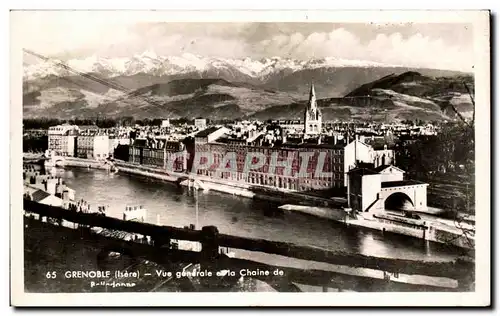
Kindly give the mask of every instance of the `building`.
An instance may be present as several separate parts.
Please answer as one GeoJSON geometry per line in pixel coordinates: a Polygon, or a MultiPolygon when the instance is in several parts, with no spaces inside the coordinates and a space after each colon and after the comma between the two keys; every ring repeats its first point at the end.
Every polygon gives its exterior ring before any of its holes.
{"type": "Polygon", "coordinates": [[[297,144],[284,142],[279,136],[279,132],[275,135],[265,134],[250,142],[246,139],[220,138],[211,137],[211,141],[207,141],[207,137],[213,134],[216,129],[205,132],[201,132],[196,135],[193,155],[195,162],[191,171],[199,175],[230,182],[238,182],[266,187],[297,191],[320,190],[335,188],[344,189],[344,178],[343,145],[308,143],[301,143],[297,144]]]}
{"type": "Polygon", "coordinates": [[[427,210],[427,188],[428,184],[413,180],[404,180],[402,170],[393,166],[384,166],[377,169],[361,168],[357,168],[353,169],[348,172],[348,206],[358,212],[378,212],[386,210],[397,211],[423,211],[427,210]]]}
{"type": "Polygon", "coordinates": [[[194,123],[195,127],[199,130],[203,130],[207,128],[207,120],[203,118],[196,118],[194,121],[194,123]]]}
{"type": "Polygon", "coordinates": [[[82,133],[96,133],[99,129],[100,128],[96,125],[81,125],[80,124],[79,129],[82,133]]]}
{"type": "Polygon", "coordinates": [[[136,138],[138,139],[133,139],[130,148],[129,146],[129,150],[128,161],[130,162],[139,164],[143,164],[143,153],[144,149],[147,145],[147,140],[144,138],[136,138]]]}
{"type": "Polygon", "coordinates": [[[357,136],[356,139],[345,146],[344,153],[344,169],[345,175],[344,182],[347,187],[347,175],[349,171],[357,167],[362,163],[373,164],[374,168],[388,165],[395,164],[395,154],[393,149],[387,149],[386,144],[382,149],[376,150],[371,146],[360,140],[357,136]]]}
{"type": "Polygon", "coordinates": [[[178,141],[167,141],[165,144],[165,161],[167,170],[171,170],[175,172],[185,172],[187,169],[187,163],[188,155],[186,146],[182,142],[178,141]]]}
{"type": "Polygon", "coordinates": [[[316,136],[321,134],[322,130],[322,115],[317,105],[315,92],[314,85],[311,85],[311,87],[308,104],[305,110],[304,115],[304,136],[307,138],[311,136],[316,136]]]}
{"type": "Polygon", "coordinates": [[[114,156],[114,153],[118,146],[123,145],[121,146],[130,145],[130,138],[126,137],[126,138],[122,136],[122,137],[109,136],[109,156],[112,157],[114,156]]]}
{"type": "Polygon", "coordinates": [[[165,168],[166,164],[165,147],[165,140],[158,140],[154,138],[146,138],[145,141],[141,142],[142,148],[142,160],[141,164],[154,167],[165,168]]]}
{"type": "Polygon", "coordinates": [[[231,131],[227,128],[218,126],[214,126],[203,130],[195,134],[195,143],[209,143],[214,141],[219,138],[225,134],[227,134],[231,131]]]}
{"type": "Polygon", "coordinates": [[[179,141],[169,141],[161,139],[150,139],[135,139],[129,149],[128,161],[130,162],[152,167],[164,169],[168,171],[181,172],[185,171],[187,167],[187,152],[183,143],[179,141]]]}
{"type": "Polygon", "coordinates": [[[64,125],[60,125],[49,127],[48,132],[48,150],[56,155],[65,156],[75,156],[75,151],[76,147],[75,144],[79,129],[77,125],[62,124],[64,125]]]}
{"type": "Polygon", "coordinates": [[[164,119],[163,121],[162,119],[161,127],[163,128],[170,127],[170,120],[168,119],[164,119]]]}
{"type": "Polygon", "coordinates": [[[404,179],[404,175],[405,171],[395,166],[391,165],[383,165],[373,169],[373,170],[381,175],[381,181],[384,182],[403,181],[404,179]]]}
{"type": "Polygon", "coordinates": [[[100,160],[107,159],[110,155],[110,141],[108,135],[100,135],[92,133],[88,135],[79,135],[77,139],[77,156],[80,158],[100,160]]]}
{"type": "Polygon", "coordinates": [[[64,205],[63,199],[60,198],[41,189],[38,189],[32,186],[25,184],[24,187],[24,198],[26,198],[32,201],[34,201],[38,203],[57,207],[63,207],[64,205]]]}
{"type": "Polygon", "coordinates": [[[304,121],[300,120],[270,120],[269,119],[268,124],[273,124],[277,125],[281,127],[285,133],[290,134],[299,134],[304,133],[304,128],[305,124],[304,121]]]}
{"type": "Polygon", "coordinates": [[[42,175],[37,171],[25,169],[23,170],[24,192],[24,197],[33,201],[44,204],[61,207],[67,207],[69,203],[75,200],[75,191],[67,186],[61,178],[48,175],[42,175]]]}

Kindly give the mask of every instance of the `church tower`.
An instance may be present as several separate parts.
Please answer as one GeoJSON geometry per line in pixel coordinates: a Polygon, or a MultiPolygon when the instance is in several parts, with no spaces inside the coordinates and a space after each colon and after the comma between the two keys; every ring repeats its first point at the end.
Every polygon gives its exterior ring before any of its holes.
{"type": "Polygon", "coordinates": [[[322,130],[322,116],[320,111],[317,105],[315,91],[313,83],[311,87],[308,104],[305,110],[304,127],[304,137],[315,135],[320,135],[322,130]]]}

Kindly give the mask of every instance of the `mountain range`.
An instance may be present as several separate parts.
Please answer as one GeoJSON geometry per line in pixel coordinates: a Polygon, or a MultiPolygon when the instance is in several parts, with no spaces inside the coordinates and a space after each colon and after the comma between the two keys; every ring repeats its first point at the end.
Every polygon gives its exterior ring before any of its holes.
{"type": "Polygon", "coordinates": [[[25,117],[56,117],[64,119],[80,117],[108,116],[115,117],[132,115],[138,118],[152,117],[189,118],[201,116],[214,119],[256,118],[260,119],[279,118],[301,118],[310,84],[314,83],[319,101],[325,119],[349,119],[398,120],[408,119],[441,120],[453,118],[455,113],[450,111],[449,104],[454,104],[464,116],[472,114],[472,105],[464,83],[471,89],[474,84],[472,75],[454,71],[430,69],[418,69],[361,61],[345,60],[330,58],[302,61],[284,58],[266,58],[262,60],[209,58],[186,54],[179,57],[163,57],[149,52],[129,58],[109,59],[94,57],[81,60],[70,60],[65,62],[73,71],[61,66],[60,61],[53,60],[33,65],[24,65],[23,90],[23,108],[25,117]]]}

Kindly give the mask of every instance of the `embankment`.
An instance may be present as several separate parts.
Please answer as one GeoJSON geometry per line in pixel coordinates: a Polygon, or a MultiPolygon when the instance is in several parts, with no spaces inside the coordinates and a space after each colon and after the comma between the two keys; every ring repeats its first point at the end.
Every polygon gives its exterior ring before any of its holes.
{"type": "MultiPolygon", "coordinates": [[[[170,173],[166,171],[161,169],[142,166],[138,164],[135,164],[122,161],[114,161],[114,165],[118,168],[119,172],[147,177],[170,182],[179,182],[183,174],[170,173]]],[[[185,174],[184,177],[188,177],[185,174]]]]}
{"type": "Polygon", "coordinates": [[[65,166],[72,167],[78,167],[96,169],[108,170],[111,169],[112,165],[110,162],[106,161],[102,161],[72,157],[64,157],[64,161],[61,163],[65,166]]]}
{"type": "Polygon", "coordinates": [[[227,180],[219,180],[204,176],[191,174],[171,172],[158,168],[142,166],[142,165],[116,160],[114,164],[120,172],[142,176],[170,182],[174,182],[187,187],[195,185],[201,189],[210,190],[250,198],[285,204],[287,203],[327,207],[340,207],[346,204],[341,201],[334,200],[292,191],[265,186],[250,185],[246,183],[227,180]]]}

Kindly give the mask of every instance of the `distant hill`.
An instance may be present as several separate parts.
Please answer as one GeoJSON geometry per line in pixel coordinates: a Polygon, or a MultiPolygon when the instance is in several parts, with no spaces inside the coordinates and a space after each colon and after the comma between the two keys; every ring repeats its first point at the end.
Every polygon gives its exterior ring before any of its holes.
{"type": "Polygon", "coordinates": [[[404,67],[335,67],[307,69],[291,72],[284,71],[269,76],[266,81],[262,86],[267,88],[285,91],[297,92],[306,95],[309,90],[309,85],[314,82],[317,94],[324,98],[339,97],[343,96],[356,89],[365,83],[372,82],[380,78],[394,74],[399,74],[417,72],[430,77],[444,77],[467,76],[467,74],[453,71],[430,69],[419,69],[404,67]]]}
{"type": "MultiPolygon", "coordinates": [[[[363,84],[348,93],[343,97],[319,99],[318,104],[322,111],[324,120],[348,120],[397,121],[421,119],[427,121],[456,119],[456,114],[450,106],[451,103],[465,117],[471,117],[473,106],[465,85],[473,92],[474,81],[472,76],[463,75],[448,77],[435,77],[425,76],[418,72],[408,71],[398,75],[390,74],[370,82],[363,84]]],[[[305,102],[299,102],[288,105],[277,105],[252,115],[252,118],[264,119],[269,117],[287,119],[302,117],[305,102]]]]}
{"type": "Polygon", "coordinates": [[[112,89],[108,89],[103,93],[92,86],[83,88],[71,82],[59,81],[62,85],[52,82],[47,83],[44,89],[28,92],[23,95],[24,111],[24,117],[51,116],[65,119],[98,115],[111,117],[128,116],[132,115],[138,118],[165,117],[177,118],[184,117],[190,118],[203,117],[214,119],[234,119],[254,114],[270,106],[288,104],[298,101],[293,94],[276,91],[267,90],[247,84],[231,83],[222,79],[177,79],[164,83],[158,83],[136,89],[126,93],[112,89]]]}
{"type": "Polygon", "coordinates": [[[454,118],[456,114],[450,105],[452,105],[464,116],[469,118],[472,114],[473,106],[469,92],[474,96],[474,80],[472,76],[465,75],[449,77],[433,77],[425,76],[418,72],[410,71],[399,75],[391,74],[380,79],[363,85],[347,94],[345,98],[363,98],[370,97],[391,99],[395,104],[403,106],[410,106],[428,110],[429,111],[440,111],[444,115],[454,118]]]}
{"type": "MultiPolygon", "coordinates": [[[[347,120],[352,119],[382,121],[414,119],[431,120],[448,120],[456,115],[448,105],[453,104],[465,116],[471,116],[472,106],[464,84],[473,89],[474,83],[472,75],[452,71],[425,69],[416,70],[402,67],[368,66],[348,66],[338,67],[307,67],[302,65],[300,69],[280,68],[272,71],[264,69],[267,73],[258,78],[237,74],[233,68],[224,72],[222,68],[210,68],[212,72],[188,71],[164,75],[142,72],[126,73],[104,79],[111,84],[105,85],[77,75],[60,76],[50,73],[41,77],[26,77],[23,86],[23,109],[25,117],[51,117],[64,119],[103,116],[111,117],[132,116],[139,118],[168,117],[173,118],[185,117],[192,118],[200,116],[215,119],[255,118],[265,120],[272,118],[284,118],[295,119],[302,118],[310,84],[314,82],[324,120],[347,120]],[[123,86],[123,90],[111,88],[116,85],[123,86]]],[[[101,78],[107,77],[98,71],[89,74],[101,78]]]]}

